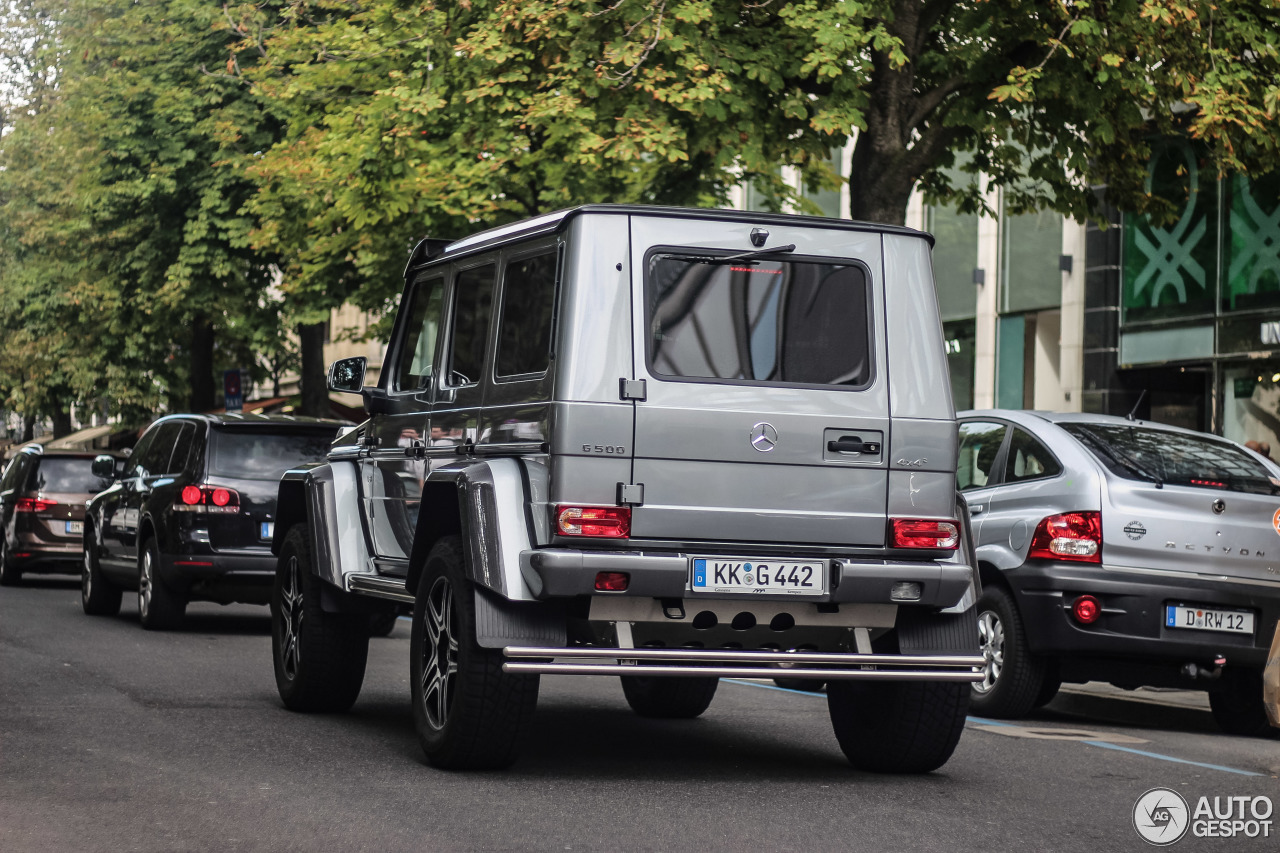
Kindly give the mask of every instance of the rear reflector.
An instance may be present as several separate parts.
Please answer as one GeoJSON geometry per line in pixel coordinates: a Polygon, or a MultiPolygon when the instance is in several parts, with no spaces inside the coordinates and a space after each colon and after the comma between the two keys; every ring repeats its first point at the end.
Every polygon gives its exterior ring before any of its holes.
{"type": "Polygon", "coordinates": [[[1072,606],[1072,614],[1077,621],[1086,625],[1096,622],[1100,616],[1102,611],[1100,603],[1096,598],[1090,595],[1083,595],[1076,599],[1072,606]]]}
{"type": "Polygon", "coordinates": [[[627,538],[630,532],[631,510],[630,506],[592,507],[562,506],[556,507],[556,523],[557,533],[564,536],[576,536],[606,538],[627,538]]]}
{"type": "Polygon", "coordinates": [[[628,588],[629,582],[629,574],[620,572],[599,572],[596,577],[595,582],[595,589],[598,591],[624,591],[628,588]]]}
{"type": "Polygon", "coordinates": [[[213,566],[213,562],[209,561],[193,561],[175,560],[173,564],[175,565],[190,566],[201,566],[206,567],[213,566]]]}
{"type": "Polygon", "coordinates": [[[24,497],[17,500],[15,504],[15,512],[30,512],[35,513],[44,512],[56,506],[56,502],[34,498],[24,497]]]}
{"type": "Polygon", "coordinates": [[[1028,558],[1035,558],[1100,563],[1101,531],[1100,513],[1093,511],[1067,513],[1046,517],[1038,525],[1032,538],[1028,558]]]}
{"type": "Polygon", "coordinates": [[[176,511],[231,514],[240,512],[240,496],[235,490],[222,487],[187,485],[181,491],[178,499],[171,508],[176,511]]]}
{"type": "Polygon", "coordinates": [[[896,519],[891,519],[890,532],[890,547],[898,548],[942,550],[955,550],[958,546],[959,522],[952,520],[920,519],[896,519]]]}

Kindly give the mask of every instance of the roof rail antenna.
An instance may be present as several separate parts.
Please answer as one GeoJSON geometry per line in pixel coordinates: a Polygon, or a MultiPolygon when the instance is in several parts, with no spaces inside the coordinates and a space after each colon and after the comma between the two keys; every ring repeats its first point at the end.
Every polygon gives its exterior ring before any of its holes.
{"type": "Polygon", "coordinates": [[[1135,416],[1147,393],[1147,389],[1144,388],[1141,392],[1139,397],[1133,408],[1131,410],[1126,417],[1130,421],[1135,421],[1135,416]]]}

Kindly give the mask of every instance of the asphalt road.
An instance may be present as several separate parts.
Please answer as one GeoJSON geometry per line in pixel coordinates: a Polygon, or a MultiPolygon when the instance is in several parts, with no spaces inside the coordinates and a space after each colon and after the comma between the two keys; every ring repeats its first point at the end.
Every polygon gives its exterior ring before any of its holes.
{"type": "MultiPolygon", "coordinates": [[[[266,608],[192,605],[186,631],[161,635],[140,629],[132,595],[118,618],[83,616],[75,582],[33,579],[23,587],[0,589],[0,851],[474,850],[1125,851],[1150,849],[1132,827],[1134,802],[1149,788],[1166,786],[1187,797],[1265,796],[1280,805],[1280,741],[1235,738],[1218,733],[1198,694],[1070,688],[1034,718],[1013,724],[972,719],[954,757],[940,772],[916,777],[878,776],[849,769],[830,731],[824,698],[750,683],[723,682],[711,709],[698,721],[646,721],[631,713],[614,678],[544,677],[533,737],[513,770],[496,773],[446,773],[425,765],[412,730],[407,679],[408,624],[402,620],[391,638],[373,640],[363,694],[350,714],[308,717],[283,710],[274,689],[266,608]]],[[[1270,838],[1182,838],[1173,850],[1270,851],[1279,848],[1280,808],[1270,838]]]]}

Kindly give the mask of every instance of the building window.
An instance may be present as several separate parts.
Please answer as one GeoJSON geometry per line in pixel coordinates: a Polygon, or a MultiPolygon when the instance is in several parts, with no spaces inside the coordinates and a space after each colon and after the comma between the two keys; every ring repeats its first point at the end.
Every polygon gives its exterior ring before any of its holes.
{"type": "Polygon", "coordinates": [[[1223,312],[1280,307],[1280,173],[1273,173],[1260,179],[1235,176],[1224,182],[1224,206],[1227,212],[1227,231],[1223,241],[1223,312]]]}
{"type": "Polygon", "coordinates": [[[1002,234],[1002,312],[1021,312],[1060,307],[1062,298],[1062,275],[1059,265],[1063,236],[1063,219],[1061,215],[1048,209],[1016,216],[1002,210],[1001,224],[1002,234]]]}

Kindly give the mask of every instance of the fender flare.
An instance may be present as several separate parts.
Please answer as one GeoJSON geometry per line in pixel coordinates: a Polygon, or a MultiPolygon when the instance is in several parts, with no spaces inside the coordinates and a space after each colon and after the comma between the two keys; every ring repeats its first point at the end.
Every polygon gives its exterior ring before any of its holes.
{"type": "Polygon", "coordinates": [[[347,574],[366,571],[369,564],[369,552],[363,527],[356,466],[347,460],[312,464],[289,470],[282,477],[277,494],[276,519],[271,548],[273,554],[279,556],[284,539],[295,524],[306,523],[312,557],[312,572],[338,589],[345,589],[344,578],[347,574]]]}

